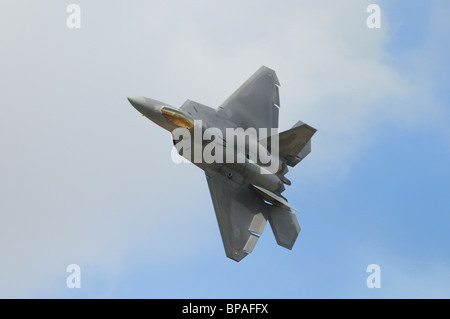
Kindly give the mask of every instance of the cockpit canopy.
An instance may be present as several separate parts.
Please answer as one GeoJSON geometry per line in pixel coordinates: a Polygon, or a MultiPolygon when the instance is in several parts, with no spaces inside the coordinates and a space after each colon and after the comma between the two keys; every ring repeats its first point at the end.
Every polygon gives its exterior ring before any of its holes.
{"type": "Polygon", "coordinates": [[[189,118],[185,115],[177,110],[170,108],[166,107],[162,107],[164,108],[161,108],[162,115],[169,121],[179,127],[184,127],[182,128],[190,129],[195,126],[194,125],[194,121],[189,118]]]}

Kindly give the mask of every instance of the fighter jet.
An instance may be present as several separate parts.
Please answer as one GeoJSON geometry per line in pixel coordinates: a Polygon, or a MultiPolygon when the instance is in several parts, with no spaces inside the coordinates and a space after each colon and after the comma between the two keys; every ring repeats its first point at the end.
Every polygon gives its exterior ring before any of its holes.
{"type": "Polygon", "coordinates": [[[138,96],[128,97],[129,102],[143,115],[171,133],[177,152],[205,172],[226,256],[238,262],[252,252],[268,220],[278,244],[288,249],[292,248],[300,232],[300,227],[296,216],[290,209],[295,209],[281,194],[285,189],[284,185],[291,185],[290,180],[285,176],[288,172],[288,166],[294,167],[311,152],[311,139],[317,130],[299,120],[291,129],[278,133],[278,122],[280,105],[279,90],[280,85],[276,73],[271,69],[263,66],[257,71],[217,108],[212,108],[188,99],[179,109],[154,99],[138,96]]]}

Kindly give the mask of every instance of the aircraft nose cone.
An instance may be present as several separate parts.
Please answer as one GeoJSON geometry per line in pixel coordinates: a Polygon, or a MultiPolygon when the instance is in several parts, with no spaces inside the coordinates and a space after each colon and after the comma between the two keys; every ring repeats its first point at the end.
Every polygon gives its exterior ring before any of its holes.
{"type": "Polygon", "coordinates": [[[144,113],[146,108],[146,101],[144,97],[140,96],[131,96],[126,98],[128,99],[128,100],[139,112],[144,113]]]}

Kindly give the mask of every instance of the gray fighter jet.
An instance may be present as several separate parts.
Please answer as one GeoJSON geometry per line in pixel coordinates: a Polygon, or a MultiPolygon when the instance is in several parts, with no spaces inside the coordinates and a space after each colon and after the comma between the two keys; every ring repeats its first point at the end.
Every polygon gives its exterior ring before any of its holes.
{"type": "Polygon", "coordinates": [[[128,97],[129,102],[143,115],[171,133],[177,152],[205,172],[225,250],[226,256],[238,262],[252,252],[268,220],[278,244],[291,250],[300,231],[299,223],[291,208],[295,210],[281,194],[285,189],[284,184],[292,185],[285,175],[288,171],[287,166],[294,167],[311,152],[311,138],[317,130],[299,120],[291,129],[278,133],[278,117],[280,105],[279,92],[279,82],[275,72],[267,67],[263,66],[216,109],[188,100],[178,109],[160,101],[143,97],[128,97]]]}

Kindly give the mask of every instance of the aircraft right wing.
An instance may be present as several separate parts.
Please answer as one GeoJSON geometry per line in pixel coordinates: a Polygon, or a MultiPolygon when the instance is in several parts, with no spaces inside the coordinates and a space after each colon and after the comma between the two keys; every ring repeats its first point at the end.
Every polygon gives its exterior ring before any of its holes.
{"type": "Polygon", "coordinates": [[[261,197],[249,184],[245,185],[241,185],[219,173],[212,173],[206,172],[206,176],[212,199],[226,255],[230,258],[236,261],[240,261],[252,251],[264,229],[265,225],[267,221],[267,217],[265,205],[261,197]]]}

